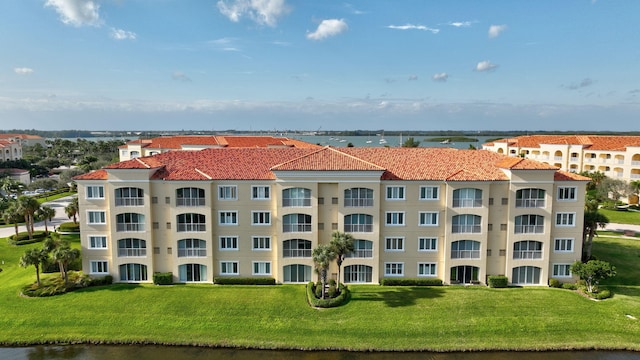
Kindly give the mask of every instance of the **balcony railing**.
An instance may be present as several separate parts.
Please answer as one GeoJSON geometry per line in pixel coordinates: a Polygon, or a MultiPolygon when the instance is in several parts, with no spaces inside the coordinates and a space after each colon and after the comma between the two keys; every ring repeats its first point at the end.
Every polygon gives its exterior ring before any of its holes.
{"type": "Polygon", "coordinates": [[[516,250],[518,251],[514,251],[513,258],[514,259],[541,259],[542,257],[542,251],[540,250],[516,250]]]}
{"type": "Polygon", "coordinates": [[[354,198],[352,199],[345,199],[344,202],[344,206],[347,207],[372,207],[373,205],[373,199],[369,198],[354,198]]]}
{"type": "Polygon", "coordinates": [[[454,197],[453,202],[453,207],[469,208],[482,207],[482,199],[464,199],[466,198],[459,199],[455,199],[454,197]]]}
{"type": "Polygon", "coordinates": [[[454,259],[479,259],[480,257],[480,251],[478,250],[452,250],[451,253],[451,258],[454,259]]]}
{"type": "Polygon", "coordinates": [[[283,198],[283,207],[310,207],[311,205],[311,199],[309,198],[283,198]]]}
{"type": "Polygon", "coordinates": [[[206,257],[207,255],[206,249],[194,248],[190,249],[186,248],[188,249],[178,249],[178,257],[206,257]]]}
{"type": "Polygon", "coordinates": [[[283,224],[283,232],[311,232],[312,230],[312,225],[310,224],[283,224]]]}
{"type": "Polygon", "coordinates": [[[120,197],[115,199],[115,205],[118,206],[143,206],[144,204],[144,198],[140,197],[132,198],[134,197],[128,198],[124,198],[120,197]]]}
{"type": "Polygon", "coordinates": [[[633,160],[632,162],[631,160],[631,165],[635,165],[636,166],[640,165],[640,161],[633,160]]]}
{"type": "Polygon", "coordinates": [[[530,234],[534,233],[538,234],[540,233],[544,233],[544,226],[542,225],[515,225],[515,233],[518,234],[530,234]]]}
{"type": "Polygon", "coordinates": [[[116,226],[116,231],[121,232],[143,232],[145,229],[145,224],[143,223],[117,223],[116,226]]]}
{"type": "Polygon", "coordinates": [[[311,257],[312,251],[313,250],[307,249],[283,249],[283,257],[286,258],[307,258],[311,257]]]}
{"type": "Polygon", "coordinates": [[[481,233],[481,226],[479,225],[461,225],[453,224],[452,227],[452,233],[481,233]]]}
{"type": "Polygon", "coordinates": [[[530,208],[545,207],[545,199],[516,199],[516,207],[530,208]]]}
{"type": "Polygon", "coordinates": [[[358,249],[351,252],[346,255],[347,258],[372,258],[373,256],[373,250],[371,249],[358,249]]]}
{"type": "Polygon", "coordinates": [[[118,256],[121,257],[145,257],[146,255],[146,249],[144,248],[119,248],[118,251],[118,256]]]}
{"type": "Polygon", "coordinates": [[[203,198],[177,198],[176,201],[176,206],[204,206],[205,204],[205,199],[203,198]]]}
{"type": "Polygon", "coordinates": [[[554,160],[559,161],[563,160],[563,157],[561,156],[554,156],[554,160]]]}
{"type": "Polygon", "coordinates": [[[373,232],[373,225],[371,224],[345,224],[344,227],[344,232],[373,232]]]}
{"type": "Polygon", "coordinates": [[[186,224],[178,224],[177,227],[177,231],[180,232],[202,232],[206,231],[206,224],[194,224],[188,223],[186,224]]]}

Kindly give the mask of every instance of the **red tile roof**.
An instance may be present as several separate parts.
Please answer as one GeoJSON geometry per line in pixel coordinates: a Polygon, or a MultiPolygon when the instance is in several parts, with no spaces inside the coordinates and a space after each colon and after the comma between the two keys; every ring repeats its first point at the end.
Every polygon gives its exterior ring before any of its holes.
{"type": "Polygon", "coordinates": [[[614,151],[625,151],[626,147],[633,146],[640,146],[640,136],[621,136],[599,135],[531,135],[527,136],[521,136],[514,138],[497,140],[484,145],[491,146],[496,143],[507,143],[511,146],[523,148],[539,148],[541,144],[555,144],[582,145],[587,149],[593,150],[614,151]]]}
{"type": "Polygon", "coordinates": [[[185,146],[227,147],[287,147],[310,148],[319,148],[320,146],[302,141],[283,137],[259,136],[169,136],[167,137],[159,137],[151,139],[141,139],[130,141],[122,147],[125,148],[129,145],[140,145],[145,148],[154,149],[181,149],[185,146]]]}

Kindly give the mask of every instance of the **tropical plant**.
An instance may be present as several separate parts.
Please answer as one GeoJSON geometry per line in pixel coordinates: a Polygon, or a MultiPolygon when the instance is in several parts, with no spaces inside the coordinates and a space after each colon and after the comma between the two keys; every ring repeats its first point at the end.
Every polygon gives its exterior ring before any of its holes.
{"type": "Polygon", "coordinates": [[[65,212],[69,219],[73,219],[73,223],[77,223],[77,215],[79,211],[78,197],[74,197],[68,205],[64,208],[65,212]]]}
{"type": "Polygon", "coordinates": [[[347,233],[343,233],[339,231],[332,232],[332,238],[330,244],[336,257],[336,261],[338,268],[338,282],[341,278],[341,266],[344,260],[346,255],[354,250],[354,239],[352,235],[347,233]]]}
{"type": "Polygon", "coordinates": [[[20,193],[24,190],[25,186],[22,182],[16,180],[9,177],[2,177],[0,180],[0,189],[8,196],[12,195],[16,195],[20,193]]]}
{"type": "Polygon", "coordinates": [[[48,234],[48,228],[47,221],[52,221],[53,217],[55,217],[56,213],[55,209],[47,205],[42,205],[36,214],[38,217],[44,221],[45,231],[46,234],[48,234]]]}
{"type": "Polygon", "coordinates": [[[596,209],[594,210],[590,210],[587,208],[584,214],[583,245],[583,252],[582,257],[583,261],[588,261],[591,257],[593,239],[597,231],[598,227],[603,228],[609,223],[609,219],[605,215],[601,213],[596,209]]]}
{"type": "Polygon", "coordinates": [[[45,249],[51,249],[51,255],[53,260],[58,263],[61,275],[65,282],[65,284],[68,284],[68,267],[71,262],[80,257],[80,250],[71,248],[69,242],[61,239],[57,233],[52,233],[52,241],[45,243],[45,249]]]}
{"type": "Polygon", "coordinates": [[[36,211],[40,208],[40,204],[35,198],[28,196],[22,196],[18,197],[18,210],[24,217],[25,222],[27,229],[28,234],[30,239],[32,239],[34,228],[35,219],[35,215],[36,211]]]}
{"type": "Polygon", "coordinates": [[[406,147],[411,148],[419,147],[420,143],[420,141],[415,140],[414,137],[409,137],[408,139],[403,142],[402,147],[406,147]]]}
{"type": "Polygon", "coordinates": [[[586,283],[588,292],[593,293],[600,281],[604,279],[616,276],[616,268],[606,261],[596,260],[590,260],[585,263],[578,261],[575,262],[571,265],[570,269],[572,273],[579,276],[586,283]]]}
{"type": "Polygon", "coordinates": [[[325,290],[327,281],[327,275],[330,264],[336,256],[331,245],[327,244],[322,244],[315,248],[312,252],[312,258],[315,265],[315,268],[319,275],[322,283],[322,298],[325,298],[326,292],[325,290]]]}
{"type": "Polygon", "coordinates": [[[48,252],[44,249],[38,249],[34,248],[26,251],[25,252],[20,259],[19,265],[25,268],[32,265],[35,267],[36,273],[36,280],[38,287],[41,285],[40,276],[40,267],[48,258],[48,252]]]}
{"type": "Polygon", "coordinates": [[[18,229],[18,225],[20,221],[22,221],[23,217],[19,211],[17,201],[14,200],[10,202],[7,208],[3,210],[2,215],[4,221],[8,224],[13,224],[15,229],[15,235],[17,239],[19,233],[18,229]]]}

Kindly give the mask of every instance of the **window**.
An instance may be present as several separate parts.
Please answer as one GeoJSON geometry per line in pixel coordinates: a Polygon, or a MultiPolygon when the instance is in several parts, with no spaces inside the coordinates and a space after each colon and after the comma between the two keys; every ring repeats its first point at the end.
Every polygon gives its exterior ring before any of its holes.
{"type": "Polygon", "coordinates": [[[123,264],[119,266],[120,281],[126,282],[130,282],[147,281],[147,266],[142,264],[123,264]]]}
{"type": "Polygon", "coordinates": [[[90,261],[90,273],[93,274],[108,274],[108,262],[106,261],[90,261]]]}
{"type": "Polygon", "coordinates": [[[140,152],[138,151],[130,151],[130,155],[131,159],[132,159],[136,158],[140,156],[140,152]]]}
{"type": "Polygon", "coordinates": [[[576,187],[558,187],[558,195],[557,199],[559,200],[570,201],[575,201],[576,199],[576,187]]]}
{"type": "Polygon", "coordinates": [[[206,241],[199,239],[183,239],[178,241],[178,250],[177,257],[207,257],[206,245],[206,241]]]}
{"type": "Polygon", "coordinates": [[[515,217],[515,225],[514,230],[515,234],[544,233],[544,217],[539,215],[521,215],[515,217]]]}
{"type": "Polygon", "coordinates": [[[373,190],[366,188],[353,188],[344,190],[344,207],[369,207],[373,206],[373,190]]]}
{"type": "Polygon", "coordinates": [[[419,238],[418,241],[419,245],[418,250],[421,251],[437,251],[437,238],[419,238]]]}
{"type": "Polygon", "coordinates": [[[420,200],[438,200],[439,198],[439,188],[436,186],[421,186],[420,189],[420,200]]]}
{"type": "Polygon", "coordinates": [[[299,264],[288,265],[283,267],[284,273],[284,283],[306,283],[311,281],[311,266],[299,264]]]}
{"type": "Polygon", "coordinates": [[[289,214],[283,216],[283,232],[311,232],[312,228],[312,219],[311,215],[303,214],[289,214]]]}
{"type": "Polygon", "coordinates": [[[478,207],[482,207],[482,190],[473,188],[464,188],[460,189],[453,190],[453,207],[460,207],[465,208],[472,207],[470,208],[478,207]]]}
{"type": "Polygon", "coordinates": [[[291,188],[283,190],[283,207],[311,207],[311,190],[306,188],[291,188]]]}
{"type": "Polygon", "coordinates": [[[457,215],[452,217],[452,233],[481,233],[481,216],[468,214],[464,214],[462,215],[457,215]]]}
{"type": "Polygon", "coordinates": [[[253,270],[252,274],[255,275],[271,275],[271,262],[253,262],[253,270]]]}
{"type": "Polygon", "coordinates": [[[252,249],[255,250],[271,250],[271,245],[270,247],[271,242],[271,238],[269,237],[263,237],[255,236],[253,237],[252,238],[252,249]]]}
{"type": "Polygon", "coordinates": [[[268,211],[263,212],[259,211],[252,211],[252,225],[271,225],[270,212],[268,211]]]}
{"type": "Polygon", "coordinates": [[[220,271],[221,275],[238,275],[239,273],[238,266],[238,262],[234,261],[223,261],[221,262],[220,263],[220,271]]]}
{"type": "Polygon", "coordinates": [[[344,218],[344,232],[354,233],[355,232],[373,232],[373,218],[371,215],[363,214],[353,214],[351,215],[346,215],[344,218]]]}
{"type": "Polygon", "coordinates": [[[96,186],[87,186],[86,189],[86,199],[104,199],[104,187],[95,185],[96,186]]]}
{"type": "Polygon", "coordinates": [[[398,237],[389,237],[385,239],[385,251],[404,251],[404,238],[398,237]]]}
{"type": "Polygon", "coordinates": [[[114,190],[115,194],[115,206],[144,206],[144,194],[143,189],[138,188],[134,187],[122,187],[114,190]]]}
{"type": "Polygon", "coordinates": [[[571,264],[553,264],[553,277],[571,277],[572,275],[570,269],[571,264]]]}
{"type": "Polygon", "coordinates": [[[574,240],[570,238],[557,238],[556,240],[555,238],[554,252],[573,252],[573,244],[574,240]]]}
{"type": "Polygon", "coordinates": [[[344,283],[372,283],[372,267],[365,265],[350,265],[344,267],[344,283]]]}
{"type": "Polygon", "coordinates": [[[418,263],[418,276],[427,276],[432,277],[437,276],[437,270],[436,263],[418,263]]]}
{"type": "Polygon", "coordinates": [[[403,186],[387,186],[386,189],[386,199],[389,200],[404,200],[405,198],[405,187],[403,186]]]}
{"type": "Polygon", "coordinates": [[[540,284],[540,268],[531,266],[522,266],[513,268],[512,273],[512,284],[540,284]]]}
{"type": "Polygon", "coordinates": [[[257,200],[263,200],[270,199],[270,188],[268,185],[266,186],[259,185],[261,186],[252,186],[252,199],[257,200]]]}
{"type": "Polygon", "coordinates": [[[220,250],[238,250],[238,237],[236,236],[223,236],[219,238],[220,244],[220,250]]]}
{"type": "Polygon", "coordinates": [[[237,211],[220,211],[219,214],[219,225],[238,225],[238,218],[237,211]]]}
{"type": "Polygon", "coordinates": [[[353,245],[354,243],[354,250],[346,255],[346,257],[351,258],[373,258],[373,242],[368,240],[355,239],[353,245]]]}
{"type": "Polygon", "coordinates": [[[199,264],[184,264],[178,266],[179,278],[179,282],[199,282],[206,281],[207,277],[206,270],[206,266],[199,264]]]}
{"type": "Polygon", "coordinates": [[[403,263],[385,263],[385,276],[403,276],[404,274],[403,263]]]}
{"type": "Polygon", "coordinates": [[[190,213],[182,214],[177,216],[177,232],[202,232],[206,231],[206,216],[202,214],[190,213]]]}
{"type": "Polygon", "coordinates": [[[575,213],[556,213],[556,226],[575,226],[575,213]]]}
{"type": "Polygon", "coordinates": [[[90,236],[88,237],[89,243],[89,248],[92,249],[106,249],[107,247],[107,237],[105,236],[90,236]]]}
{"type": "Polygon", "coordinates": [[[527,208],[536,207],[545,207],[545,190],[542,189],[532,188],[529,189],[523,189],[517,190],[516,195],[516,207],[523,207],[527,208]]]}
{"type": "Polygon", "coordinates": [[[87,211],[87,223],[90,224],[105,224],[106,222],[106,213],[103,211],[87,211]]]}
{"type": "Polygon", "coordinates": [[[465,265],[455,266],[451,268],[450,275],[450,279],[452,283],[470,284],[478,281],[479,269],[478,267],[465,265]]]}
{"type": "Polygon", "coordinates": [[[405,225],[405,213],[403,212],[386,212],[386,225],[389,226],[401,226],[405,225]]]}
{"type": "Polygon", "coordinates": [[[146,257],[146,241],[141,239],[133,238],[127,238],[118,240],[118,257],[146,257]]]}
{"type": "Polygon", "coordinates": [[[312,253],[311,246],[311,241],[307,240],[299,239],[294,239],[290,240],[283,241],[283,258],[292,258],[311,257],[312,253]]]}
{"type": "Polygon", "coordinates": [[[542,242],[536,241],[532,241],[528,240],[526,241],[519,241],[514,243],[513,259],[542,259],[542,242]]]}
{"type": "Polygon", "coordinates": [[[439,213],[437,212],[419,212],[419,226],[438,226],[438,217],[439,213]]]}
{"type": "Polygon", "coordinates": [[[480,259],[480,242],[471,240],[461,240],[452,242],[451,249],[451,259],[480,259]]]}
{"type": "Polygon", "coordinates": [[[205,193],[204,189],[189,187],[184,188],[180,188],[176,190],[176,206],[205,206],[205,193]]]}
{"type": "Polygon", "coordinates": [[[218,188],[218,199],[221,200],[237,200],[237,186],[231,185],[219,185],[218,188]]]}
{"type": "Polygon", "coordinates": [[[116,215],[116,231],[121,232],[145,232],[145,218],[143,214],[133,213],[125,213],[116,215]]]}

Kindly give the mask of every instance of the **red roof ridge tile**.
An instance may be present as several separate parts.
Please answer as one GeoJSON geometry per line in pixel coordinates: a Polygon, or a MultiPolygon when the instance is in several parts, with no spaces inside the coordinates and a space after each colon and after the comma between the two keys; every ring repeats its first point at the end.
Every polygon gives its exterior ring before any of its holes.
{"type": "Polygon", "coordinates": [[[198,168],[194,168],[194,170],[209,180],[211,180],[214,178],[212,177],[204,172],[204,171],[199,170],[198,168]]]}

